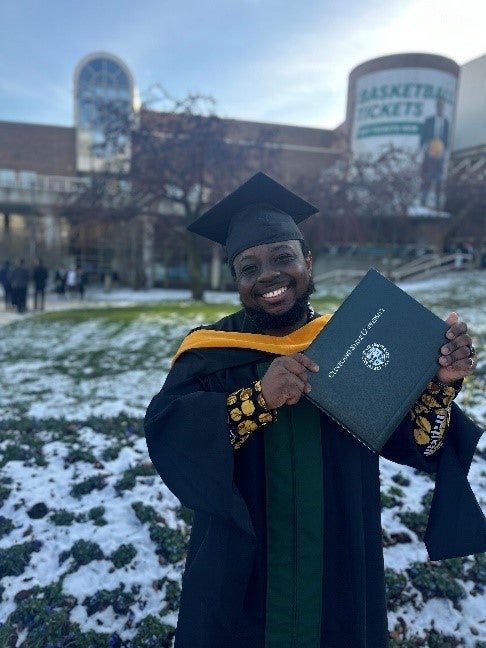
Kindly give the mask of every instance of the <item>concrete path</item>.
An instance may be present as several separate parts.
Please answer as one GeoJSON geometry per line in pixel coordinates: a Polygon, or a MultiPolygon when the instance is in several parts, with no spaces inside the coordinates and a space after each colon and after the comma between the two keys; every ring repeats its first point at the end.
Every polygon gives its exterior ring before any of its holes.
{"type": "MultiPolygon", "coordinates": [[[[171,289],[134,290],[127,288],[117,288],[107,292],[100,287],[93,287],[87,290],[84,298],[62,296],[49,292],[46,296],[44,312],[62,310],[123,306],[159,303],[165,301],[191,301],[191,294],[189,290],[171,289]]],[[[4,302],[0,302],[0,326],[27,318],[42,312],[33,309],[33,296],[29,294],[27,300],[27,310],[23,315],[11,310],[5,310],[4,302]]],[[[212,303],[232,303],[239,304],[238,293],[205,291],[205,301],[212,303]]]]}

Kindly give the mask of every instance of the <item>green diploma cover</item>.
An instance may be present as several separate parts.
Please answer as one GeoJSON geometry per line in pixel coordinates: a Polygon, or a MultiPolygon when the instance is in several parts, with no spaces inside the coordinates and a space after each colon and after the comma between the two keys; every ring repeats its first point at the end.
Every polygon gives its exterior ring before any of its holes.
{"type": "Polygon", "coordinates": [[[449,328],[446,323],[374,269],[370,269],[304,353],[321,367],[317,374],[310,372],[308,377],[312,390],[307,397],[372,450],[378,453],[390,436],[411,408],[437,370],[441,346],[446,342],[445,333],[449,328]]]}

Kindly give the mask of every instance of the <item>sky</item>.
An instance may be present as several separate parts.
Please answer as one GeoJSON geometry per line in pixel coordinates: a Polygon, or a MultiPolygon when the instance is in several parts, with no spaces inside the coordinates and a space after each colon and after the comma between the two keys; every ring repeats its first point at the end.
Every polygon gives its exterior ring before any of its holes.
{"type": "Polygon", "coordinates": [[[143,101],[151,86],[159,84],[173,96],[181,98],[190,93],[199,93],[212,96],[216,102],[216,110],[220,117],[335,129],[345,118],[348,75],[355,66],[370,59],[393,53],[418,52],[441,54],[462,64],[485,53],[486,0],[298,0],[82,0],[0,0],[0,120],[73,126],[73,72],[82,57],[97,51],[109,52],[122,59],[131,71],[143,101]]]}

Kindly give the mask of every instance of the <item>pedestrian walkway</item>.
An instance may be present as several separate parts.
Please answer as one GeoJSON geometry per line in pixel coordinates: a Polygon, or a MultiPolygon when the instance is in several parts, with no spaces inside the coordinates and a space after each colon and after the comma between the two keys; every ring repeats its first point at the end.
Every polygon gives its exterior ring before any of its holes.
{"type": "Polygon", "coordinates": [[[8,311],[2,310],[4,311],[0,311],[0,326],[4,325],[9,324],[15,321],[24,319],[27,314],[19,314],[14,311],[8,311]]]}
{"type": "Polygon", "coordinates": [[[12,323],[18,321],[22,321],[30,317],[46,312],[59,310],[63,310],[95,307],[100,305],[100,301],[93,294],[93,298],[82,300],[78,298],[61,298],[55,294],[47,294],[45,300],[45,307],[43,311],[39,310],[34,310],[33,305],[33,298],[30,294],[27,299],[27,310],[23,313],[19,313],[15,310],[0,310],[0,326],[12,323]]]}
{"type": "MultiPolygon", "coordinates": [[[[20,314],[15,311],[0,310],[0,326],[12,323],[45,312],[64,310],[112,307],[125,307],[137,304],[151,304],[166,301],[191,301],[191,294],[190,290],[176,289],[165,289],[135,290],[128,288],[118,288],[107,292],[101,287],[93,287],[85,293],[85,298],[61,296],[51,292],[46,294],[44,311],[33,310],[33,299],[30,293],[27,299],[27,312],[20,314]]],[[[204,298],[206,302],[215,303],[232,303],[239,304],[238,294],[234,292],[206,291],[204,298]]]]}

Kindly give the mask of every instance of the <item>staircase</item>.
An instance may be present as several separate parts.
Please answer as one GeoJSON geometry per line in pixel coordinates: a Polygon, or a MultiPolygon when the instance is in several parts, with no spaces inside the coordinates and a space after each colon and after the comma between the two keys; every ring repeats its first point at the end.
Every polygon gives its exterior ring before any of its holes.
{"type": "MultiPolygon", "coordinates": [[[[436,254],[424,255],[409,262],[384,273],[390,279],[396,283],[408,280],[417,280],[452,271],[456,271],[470,269],[474,267],[472,254],[464,253],[453,253],[444,255],[436,254]]],[[[314,282],[317,288],[329,284],[358,282],[364,275],[367,270],[361,269],[337,268],[330,271],[318,274],[314,278],[314,282]]]]}
{"type": "Polygon", "coordinates": [[[394,282],[398,282],[411,279],[416,280],[451,271],[457,271],[473,268],[473,255],[459,252],[450,254],[437,254],[425,255],[395,269],[390,272],[390,277],[394,282]]]}

